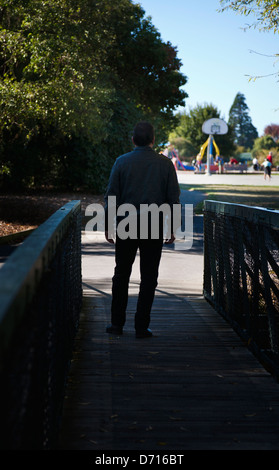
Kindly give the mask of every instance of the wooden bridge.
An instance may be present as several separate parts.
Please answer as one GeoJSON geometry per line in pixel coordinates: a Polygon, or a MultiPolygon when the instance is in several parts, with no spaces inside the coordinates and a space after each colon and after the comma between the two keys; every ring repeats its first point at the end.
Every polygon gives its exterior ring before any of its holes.
{"type": "Polygon", "coordinates": [[[123,336],[112,336],[105,333],[106,326],[110,321],[110,300],[111,278],[114,266],[114,249],[101,238],[93,244],[84,235],[83,240],[83,279],[84,301],[81,319],[64,407],[63,425],[60,442],[60,449],[93,450],[135,450],[143,452],[151,449],[155,451],[213,450],[264,450],[279,449],[279,385],[247,348],[245,344],[222,317],[202,297],[203,275],[203,255],[202,218],[197,216],[194,223],[194,243],[191,251],[178,251],[168,248],[164,248],[157,291],[153,309],[151,325],[154,337],[142,340],[135,338],[133,323],[139,280],[138,263],[134,269],[132,275],[126,327],[123,336]]]}
{"type": "Polygon", "coordinates": [[[238,336],[227,321],[213,309],[203,296],[204,257],[203,236],[203,217],[194,216],[194,245],[188,252],[165,246],[160,267],[160,275],[152,314],[151,327],[154,337],[146,339],[136,339],[133,326],[136,301],[139,287],[139,268],[137,259],[132,273],[126,326],[122,336],[110,336],[104,331],[110,320],[111,282],[114,266],[114,248],[95,232],[93,241],[84,231],[82,237],[82,276],[83,302],[80,316],[80,274],[78,264],[79,224],[68,233],[72,218],[77,217],[78,204],[74,201],[56,213],[47,224],[36,231],[0,270],[1,398],[1,449],[43,449],[109,451],[113,453],[133,451],[172,454],[182,454],[187,450],[279,450],[279,384],[247,347],[247,343],[238,336]],[[59,386],[63,391],[63,414],[61,419],[59,386]],[[35,299],[30,307],[31,286],[36,286],[35,299]],[[65,392],[64,383],[64,370],[69,373],[65,392]],[[73,351],[70,371],[68,365],[69,351],[73,351]],[[78,334],[73,334],[79,314],[78,334]],[[56,435],[57,415],[60,433],[56,435]],[[17,291],[11,279],[18,282],[17,291]],[[27,270],[27,259],[32,264],[27,270]],[[59,258],[53,261],[54,252],[59,258]],[[21,252],[26,255],[21,262],[21,252]]]}

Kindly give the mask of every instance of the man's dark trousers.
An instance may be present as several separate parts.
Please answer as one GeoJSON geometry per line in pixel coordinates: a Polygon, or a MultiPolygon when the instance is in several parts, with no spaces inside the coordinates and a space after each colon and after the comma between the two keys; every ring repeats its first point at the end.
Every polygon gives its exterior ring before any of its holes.
{"type": "Polygon", "coordinates": [[[159,266],[161,257],[163,243],[163,239],[148,239],[144,240],[136,239],[129,239],[123,240],[117,237],[115,248],[115,260],[116,262],[112,285],[111,321],[113,325],[123,327],[126,319],[126,311],[128,300],[128,295],[129,281],[133,265],[138,248],[140,255],[140,269],[141,279],[136,312],[135,317],[135,328],[137,332],[144,331],[149,327],[150,319],[150,314],[157,284],[159,266]]]}

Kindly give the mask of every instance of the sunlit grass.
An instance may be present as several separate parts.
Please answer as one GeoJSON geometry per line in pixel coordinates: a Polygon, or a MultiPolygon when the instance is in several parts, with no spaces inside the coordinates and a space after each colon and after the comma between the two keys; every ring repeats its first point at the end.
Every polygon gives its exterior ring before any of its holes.
{"type": "MultiPolygon", "coordinates": [[[[206,196],[205,199],[213,200],[232,203],[253,206],[262,207],[275,210],[279,210],[279,186],[244,186],[222,185],[192,185],[180,184],[181,189],[189,190],[202,192],[206,196]]],[[[196,208],[196,212],[200,212],[204,203],[200,203],[196,208]]]]}

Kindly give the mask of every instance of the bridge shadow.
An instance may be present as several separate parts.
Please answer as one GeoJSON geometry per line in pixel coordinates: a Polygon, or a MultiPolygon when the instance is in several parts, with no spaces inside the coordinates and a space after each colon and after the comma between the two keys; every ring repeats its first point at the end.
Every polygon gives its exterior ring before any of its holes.
{"type": "Polygon", "coordinates": [[[106,450],[117,451],[160,452],[192,450],[265,450],[279,449],[279,420],[278,385],[252,354],[224,319],[218,315],[202,296],[203,253],[203,218],[195,215],[193,244],[190,250],[180,251],[173,246],[164,247],[158,283],[151,318],[152,338],[141,340],[135,338],[134,317],[139,287],[139,275],[137,263],[131,277],[127,318],[123,335],[117,336],[108,335],[105,329],[110,320],[111,290],[111,280],[114,264],[114,247],[106,243],[102,238],[95,245],[84,239],[83,248],[83,306],[64,408],[60,444],[60,450],[106,450]]]}
{"type": "MultiPolygon", "coordinates": [[[[278,386],[273,379],[262,367],[232,329],[202,297],[199,286],[187,289],[187,283],[167,276],[164,270],[158,285],[152,311],[151,328],[155,336],[142,340],[136,339],[134,329],[134,314],[136,306],[139,281],[135,276],[131,279],[126,323],[123,336],[108,335],[104,330],[110,321],[111,287],[111,268],[113,264],[113,249],[102,243],[91,252],[89,246],[84,248],[93,266],[99,260],[94,276],[83,279],[84,298],[80,322],[66,395],[59,448],[65,450],[90,450],[133,451],[144,452],[151,449],[155,451],[273,449],[278,449],[278,421],[279,417],[278,386]],[[105,270],[99,271],[100,264],[105,270]]],[[[175,258],[198,259],[198,254],[186,255],[168,249],[165,254],[168,266],[175,258]]]]}

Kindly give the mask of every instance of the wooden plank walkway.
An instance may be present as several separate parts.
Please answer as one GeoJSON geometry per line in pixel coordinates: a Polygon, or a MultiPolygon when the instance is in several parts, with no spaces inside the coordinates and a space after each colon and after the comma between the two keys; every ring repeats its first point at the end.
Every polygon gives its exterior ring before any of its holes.
{"type": "Polygon", "coordinates": [[[210,306],[201,296],[203,260],[201,243],[197,232],[195,246],[188,253],[164,249],[159,280],[152,316],[151,327],[155,337],[146,339],[135,339],[133,325],[138,285],[138,268],[136,264],[132,275],[126,328],[123,336],[115,337],[105,334],[105,327],[110,321],[110,300],[111,278],[114,265],[113,248],[102,241],[92,244],[89,240],[83,239],[83,274],[84,302],[65,402],[59,450],[73,450],[152,451],[219,450],[279,450],[279,386],[258,362],[230,327],[210,306]]]}

